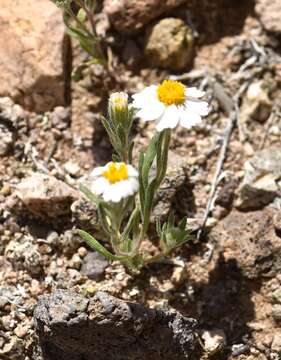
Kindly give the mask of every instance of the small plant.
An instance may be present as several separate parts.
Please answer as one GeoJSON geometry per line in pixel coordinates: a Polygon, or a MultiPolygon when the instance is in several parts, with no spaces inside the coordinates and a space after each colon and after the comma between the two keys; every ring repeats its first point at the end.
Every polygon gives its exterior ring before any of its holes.
{"type": "Polygon", "coordinates": [[[96,0],[50,0],[57,5],[63,12],[63,18],[68,34],[79,41],[81,47],[90,55],[91,59],[84,65],[88,66],[96,63],[104,65],[106,68],[107,64],[106,58],[102,49],[101,40],[97,35],[95,26],[94,17],[94,12],[96,4],[96,0]]]}
{"type": "Polygon", "coordinates": [[[172,250],[186,242],[189,238],[185,218],[177,226],[172,213],[165,224],[156,223],[156,228],[159,238],[159,254],[152,256],[144,251],[141,246],[143,241],[147,237],[155,196],[166,174],[171,131],[180,123],[184,127],[189,128],[201,122],[201,116],[208,115],[208,104],[200,99],[205,93],[195,88],[186,88],[181,82],[166,80],[159,85],[153,85],[134,95],[132,104],[128,104],[128,95],[124,93],[115,93],[110,96],[108,108],[109,119],[103,118],[103,123],[115,152],[112,161],[104,166],[98,167],[92,171],[90,188],[81,185],[81,190],[85,195],[97,208],[99,220],[99,229],[102,233],[104,239],[110,242],[113,253],[108,250],[90,234],[82,230],[77,230],[82,238],[93,248],[111,261],[118,260],[132,270],[137,270],[146,264],[156,261],[170,254],[172,250]],[[134,144],[131,140],[130,133],[134,117],[139,117],[145,121],[156,121],[156,133],[148,145],[146,151],[139,153],[138,170],[132,164],[134,144]]]}

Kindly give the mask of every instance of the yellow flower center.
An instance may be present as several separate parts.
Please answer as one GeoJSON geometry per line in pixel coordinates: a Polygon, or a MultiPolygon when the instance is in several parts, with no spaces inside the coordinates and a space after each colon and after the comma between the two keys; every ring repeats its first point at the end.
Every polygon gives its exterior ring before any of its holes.
{"type": "Polygon", "coordinates": [[[128,179],[128,170],[125,163],[120,163],[118,167],[115,162],[111,162],[108,166],[108,170],[104,171],[102,174],[102,176],[106,178],[109,182],[113,184],[120,181],[128,179]]]}
{"type": "Polygon", "coordinates": [[[184,103],[185,99],[185,86],[181,83],[177,81],[169,80],[164,80],[157,88],[157,94],[159,101],[166,105],[166,106],[173,105],[180,105],[184,103]]]}

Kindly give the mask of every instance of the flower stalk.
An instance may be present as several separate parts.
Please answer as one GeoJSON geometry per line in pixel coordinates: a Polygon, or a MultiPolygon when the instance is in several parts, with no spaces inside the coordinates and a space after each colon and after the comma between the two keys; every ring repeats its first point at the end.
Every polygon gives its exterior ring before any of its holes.
{"type": "Polygon", "coordinates": [[[62,10],[64,23],[68,34],[79,41],[81,47],[88,53],[91,58],[87,63],[87,65],[95,64],[100,64],[104,66],[104,68],[108,70],[107,61],[105,54],[102,48],[102,43],[101,38],[97,35],[96,30],[94,19],[94,11],[96,4],[96,0],[52,0],[52,2],[62,10]],[[75,6],[75,12],[73,9],[75,6]]]}

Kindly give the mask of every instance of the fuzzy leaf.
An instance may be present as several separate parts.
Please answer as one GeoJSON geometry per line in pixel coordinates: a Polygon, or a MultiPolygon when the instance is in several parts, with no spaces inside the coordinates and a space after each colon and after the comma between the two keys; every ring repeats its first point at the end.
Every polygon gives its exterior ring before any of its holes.
{"type": "Polygon", "coordinates": [[[143,183],[142,171],[144,160],[144,154],[142,151],[140,152],[138,168],[139,172],[139,193],[141,207],[142,213],[143,216],[144,209],[145,193],[143,183]]]}
{"type": "Polygon", "coordinates": [[[92,236],[88,233],[82,230],[78,229],[77,231],[78,233],[85,241],[89,246],[98,252],[106,258],[111,261],[119,260],[123,260],[124,258],[125,257],[116,256],[111,253],[102,245],[92,236]]]}
{"type": "Polygon", "coordinates": [[[149,178],[149,173],[154,160],[157,153],[157,146],[159,138],[159,133],[152,138],[152,139],[149,145],[145,154],[143,163],[142,167],[143,168],[139,170],[142,172],[143,185],[145,189],[146,188],[148,184],[149,178]]]}
{"type": "Polygon", "coordinates": [[[98,207],[101,202],[101,199],[97,196],[89,189],[84,185],[81,184],[79,188],[80,190],[86,197],[91,203],[97,207],[98,207]]]}

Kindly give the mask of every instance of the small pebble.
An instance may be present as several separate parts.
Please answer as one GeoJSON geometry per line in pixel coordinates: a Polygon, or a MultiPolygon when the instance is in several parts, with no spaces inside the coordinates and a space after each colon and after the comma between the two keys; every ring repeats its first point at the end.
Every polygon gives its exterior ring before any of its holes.
{"type": "Polygon", "coordinates": [[[75,269],[79,270],[82,264],[82,261],[79,255],[78,254],[74,254],[71,259],[69,263],[69,266],[75,269]]]}
{"type": "Polygon", "coordinates": [[[250,350],[248,345],[244,344],[236,344],[232,345],[231,350],[232,350],[232,354],[235,358],[235,356],[240,356],[240,355],[248,353],[249,351],[250,350]]]}
{"type": "Polygon", "coordinates": [[[88,253],[87,249],[85,247],[81,247],[78,249],[78,253],[81,258],[84,258],[88,253]]]}
{"type": "Polygon", "coordinates": [[[214,354],[223,350],[226,345],[226,338],[225,334],[223,330],[217,329],[213,329],[215,330],[205,330],[202,335],[202,338],[204,342],[204,346],[205,350],[206,351],[211,354],[214,354]]]}
{"type": "Polygon", "coordinates": [[[27,335],[28,331],[28,327],[23,325],[19,324],[14,330],[15,335],[19,337],[19,338],[23,338],[27,335]]]}
{"type": "Polygon", "coordinates": [[[0,194],[4,196],[7,196],[11,194],[11,188],[9,184],[8,183],[4,183],[0,191],[0,194]]]}

